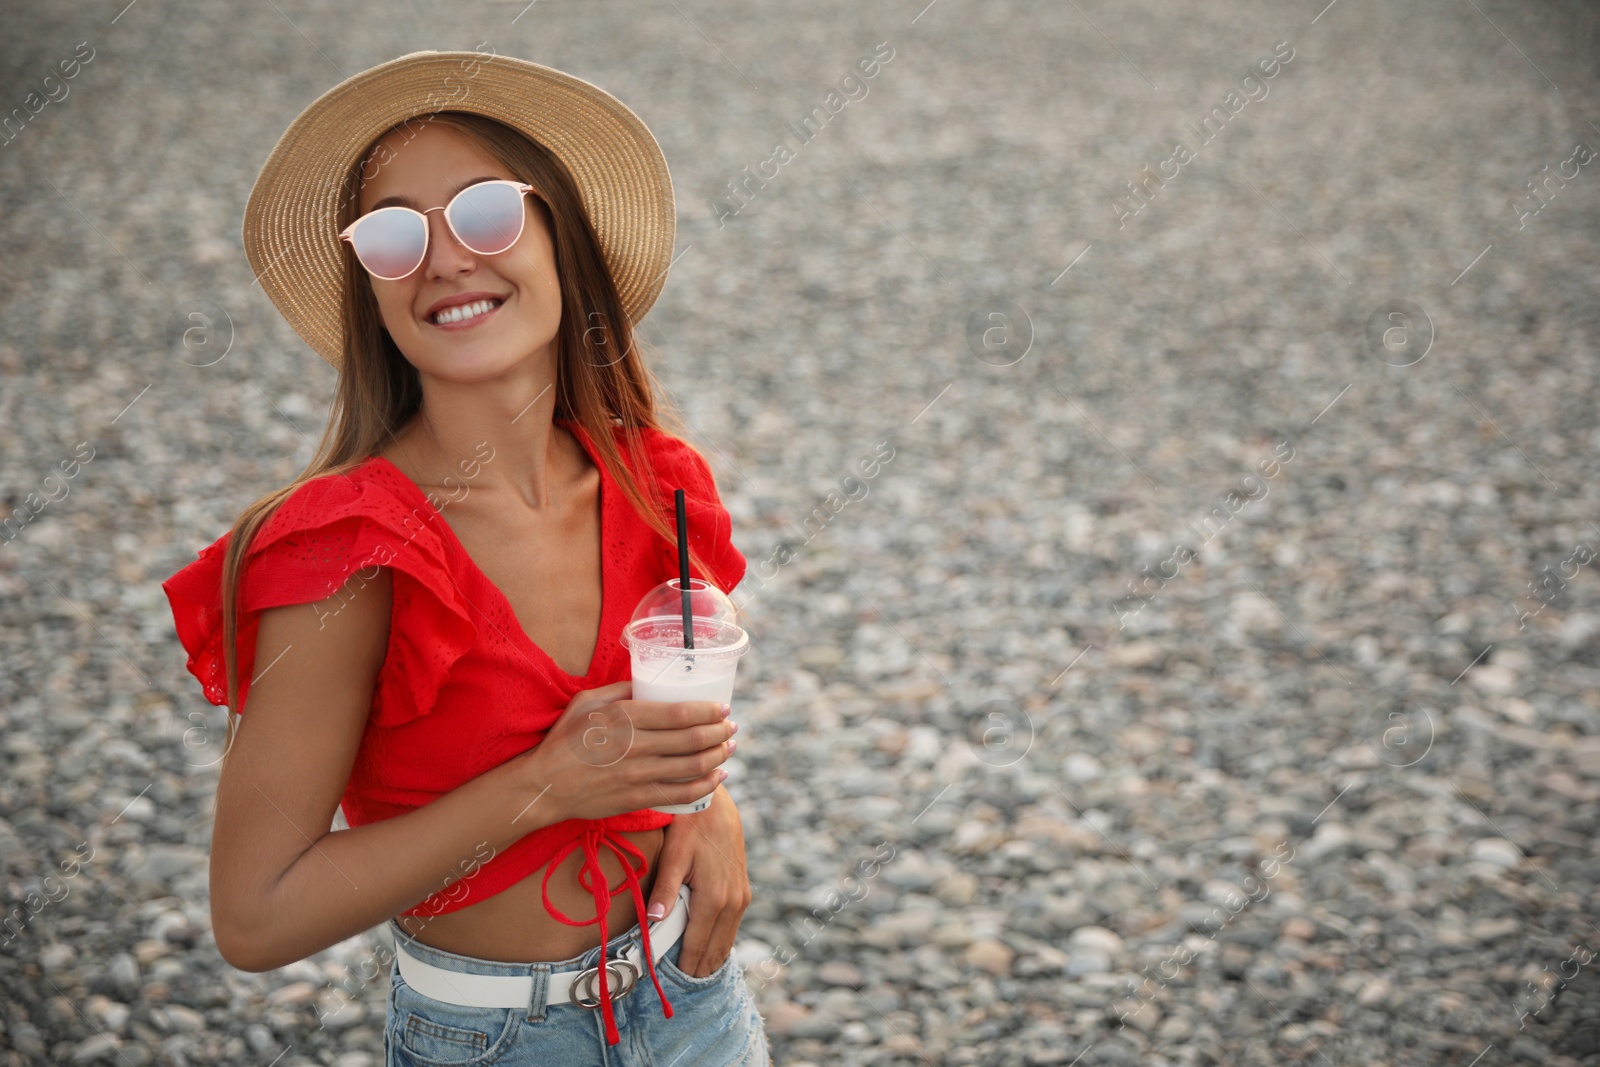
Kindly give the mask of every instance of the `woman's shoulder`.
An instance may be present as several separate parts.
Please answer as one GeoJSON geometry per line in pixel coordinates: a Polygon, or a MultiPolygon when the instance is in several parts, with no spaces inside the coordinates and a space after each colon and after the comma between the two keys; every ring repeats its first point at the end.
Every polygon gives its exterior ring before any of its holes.
{"type": "MultiPolygon", "coordinates": [[[[312,478],[294,488],[259,527],[242,562],[237,603],[243,625],[258,612],[272,608],[325,601],[354,581],[371,581],[383,566],[393,571],[395,617],[409,616],[423,621],[391,630],[388,657],[397,670],[380,683],[380,705],[400,709],[385,715],[384,721],[402,721],[428,711],[450,665],[472,646],[477,630],[455,581],[439,526],[442,520],[421,491],[393,466],[375,457],[341,471],[312,478]]],[[[225,534],[164,583],[179,637],[189,654],[189,666],[214,704],[224,702],[222,643],[223,564],[230,535],[225,534]]],[[[252,628],[241,625],[240,664],[247,669],[253,655],[252,628]]]]}
{"type": "Polygon", "coordinates": [[[317,517],[319,513],[370,510],[381,510],[395,495],[384,473],[387,463],[381,456],[371,456],[341,470],[330,471],[304,481],[285,497],[266,524],[317,517]]]}
{"type": "MultiPolygon", "coordinates": [[[[241,564],[247,590],[268,574],[279,584],[291,576],[301,576],[317,590],[342,573],[376,564],[389,564],[403,553],[427,571],[444,572],[444,552],[436,523],[437,513],[403,474],[380,457],[370,457],[343,469],[310,478],[290,491],[255,529],[241,564]]],[[[199,551],[195,560],[168,580],[173,587],[196,595],[212,593],[221,576],[221,567],[232,536],[230,530],[199,551]]]]}
{"type": "Polygon", "coordinates": [[[250,555],[264,550],[284,536],[319,529],[375,528],[437,550],[440,546],[437,531],[437,510],[424,493],[390,462],[380,456],[372,456],[342,471],[327,473],[304,482],[283,500],[252,541],[250,555]]]}
{"type": "MultiPolygon", "coordinates": [[[[659,479],[669,486],[703,490],[714,489],[714,480],[710,466],[704,455],[692,443],[663,427],[657,426],[645,426],[638,429],[639,440],[651,471],[659,479]]],[[[621,446],[626,447],[624,429],[620,425],[613,428],[621,446]]]]}
{"type": "MultiPolygon", "coordinates": [[[[711,569],[711,576],[724,591],[732,591],[747,570],[745,558],[732,542],[732,518],[720,496],[710,464],[698,448],[684,438],[662,427],[640,427],[638,433],[639,441],[648,458],[657,501],[664,509],[663,517],[670,527],[675,521],[673,511],[674,489],[684,489],[686,518],[692,543],[711,569]]],[[[676,566],[676,549],[663,540],[658,542],[663,567],[669,572],[676,566]]],[[[615,428],[620,442],[623,431],[621,426],[615,428]]]]}

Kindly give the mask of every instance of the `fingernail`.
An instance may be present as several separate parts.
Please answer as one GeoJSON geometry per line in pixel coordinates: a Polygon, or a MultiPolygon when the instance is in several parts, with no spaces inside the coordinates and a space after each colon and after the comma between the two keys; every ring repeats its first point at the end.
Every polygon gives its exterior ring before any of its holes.
{"type": "Polygon", "coordinates": [[[721,705],[721,717],[725,719],[731,714],[731,706],[725,703],[721,705]]]}
{"type": "Polygon", "coordinates": [[[728,778],[729,772],[724,769],[718,769],[718,778],[719,782],[724,781],[728,778]]]}
{"type": "Polygon", "coordinates": [[[737,722],[730,722],[731,730],[731,734],[737,734],[739,727],[737,722]]]}
{"type": "Polygon", "coordinates": [[[731,738],[728,742],[728,752],[732,753],[737,746],[737,739],[731,738]]]}
{"type": "Polygon", "coordinates": [[[665,905],[657,903],[650,906],[647,912],[647,917],[652,921],[661,919],[665,913],[665,905]]]}

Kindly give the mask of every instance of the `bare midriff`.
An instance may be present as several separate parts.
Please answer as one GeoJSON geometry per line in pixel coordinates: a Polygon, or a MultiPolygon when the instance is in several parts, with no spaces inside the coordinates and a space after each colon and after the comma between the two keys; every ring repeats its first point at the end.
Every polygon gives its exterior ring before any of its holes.
{"type": "MultiPolygon", "coordinates": [[[[505,890],[457,911],[427,917],[397,916],[396,921],[419,942],[456,954],[503,962],[551,962],[568,960],[602,944],[599,925],[567,926],[544,908],[543,891],[544,867],[505,890]]],[[[580,885],[577,877],[585,859],[581,845],[568,854],[550,878],[548,893],[553,906],[575,921],[593,920],[596,913],[594,894],[580,885]]],[[[602,846],[597,854],[609,887],[625,887],[611,899],[606,930],[612,939],[629,930],[640,918],[631,890],[627,886],[621,859],[610,849],[602,846]]],[[[648,902],[655,881],[656,863],[664,839],[665,829],[615,833],[630,842],[646,856],[647,872],[638,878],[642,897],[648,902]]]]}

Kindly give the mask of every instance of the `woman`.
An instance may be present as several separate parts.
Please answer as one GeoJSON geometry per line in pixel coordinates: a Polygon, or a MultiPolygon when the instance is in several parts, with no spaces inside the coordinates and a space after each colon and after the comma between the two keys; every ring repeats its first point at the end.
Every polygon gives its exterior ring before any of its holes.
{"type": "Polygon", "coordinates": [[[706,460],[656,421],[656,384],[634,347],[632,328],[661,289],[673,242],[672,190],[659,147],[635,114],[600,89],[556,70],[504,57],[427,51],[382,64],[333,88],[296,118],[263,168],[246,209],[244,243],[264,289],[304,339],[341,372],[332,417],[315,459],[294,483],[246,508],[232,529],[164,584],[191,670],[230,717],[212,841],[211,901],[217,947],[229,963],[252,972],[282,967],[389,919],[396,943],[385,1032],[388,1063],[768,1063],[767,1039],[732,946],[750,896],[740,822],[719,770],[735,742],[726,704],[634,702],[619,631],[642,594],[677,571],[671,494],[686,490],[692,570],[729,591],[745,572],[706,460]],[[677,816],[648,810],[710,795],[708,810],[677,816]],[[351,829],[326,832],[339,805],[351,829]]]}

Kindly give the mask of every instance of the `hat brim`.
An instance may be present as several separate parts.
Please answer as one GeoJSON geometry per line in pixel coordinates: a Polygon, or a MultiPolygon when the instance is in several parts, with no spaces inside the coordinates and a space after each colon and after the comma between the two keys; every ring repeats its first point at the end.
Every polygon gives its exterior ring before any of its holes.
{"type": "Polygon", "coordinates": [[[315,100],[287,128],[260,171],[246,205],[242,237],[247,258],[264,291],[307,344],[337,369],[342,363],[341,292],[344,276],[336,218],[347,172],[377,135],[399,124],[443,110],[471,112],[496,119],[542,144],[564,164],[576,185],[630,323],[638,323],[663,288],[675,238],[675,208],[670,176],[660,145],[636,114],[614,97],[583,79],[523,59],[464,51],[410,53],[350,77],[315,100]]]}

